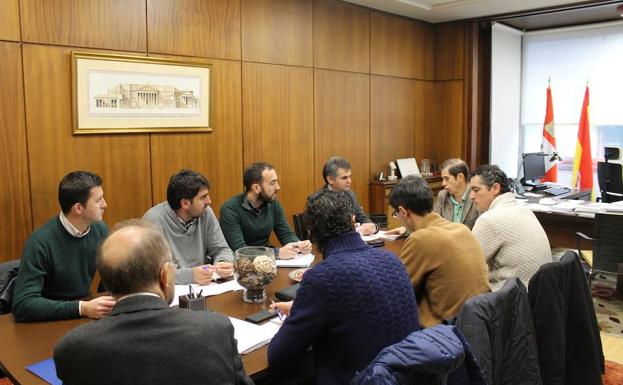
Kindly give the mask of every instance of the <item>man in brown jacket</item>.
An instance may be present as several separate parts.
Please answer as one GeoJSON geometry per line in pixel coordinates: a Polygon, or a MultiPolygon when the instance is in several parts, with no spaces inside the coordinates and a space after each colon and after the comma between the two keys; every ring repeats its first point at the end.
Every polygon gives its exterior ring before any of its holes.
{"type": "Polygon", "coordinates": [[[396,184],[390,195],[389,201],[394,210],[394,215],[412,232],[405,242],[399,255],[411,279],[415,292],[419,310],[420,322],[422,326],[429,327],[456,315],[465,301],[473,296],[490,291],[488,280],[488,271],[480,244],[465,225],[448,221],[432,211],[433,201],[433,194],[425,179],[409,175],[396,184]]]}

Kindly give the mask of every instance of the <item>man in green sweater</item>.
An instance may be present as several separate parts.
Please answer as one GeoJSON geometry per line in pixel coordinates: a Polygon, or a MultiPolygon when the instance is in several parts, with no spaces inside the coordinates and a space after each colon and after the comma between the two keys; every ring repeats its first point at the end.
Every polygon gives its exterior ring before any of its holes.
{"type": "Polygon", "coordinates": [[[244,172],[243,179],[244,186],[246,191],[231,198],[222,205],[220,212],[220,225],[229,246],[233,251],[245,246],[266,246],[273,247],[269,243],[269,236],[273,230],[283,247],[274,249],[277,258],[286,259],[292,258],[298,253],[306,254],[311,252],[311,243],[307,241],[300,241],[293,232],[286,220],[283,208],[275,198],[280,189],[275,169],[268,163],[258,162],[247,167],[244,172]]]}
{"type": "Polygon", "coordinates": [[[85,171],[75,171],[66,175],[59,184],[59,201],[62,211],[33,233],[25,245],[13,297],[13,314],[17,322],[56,320],[83,317],[94,319],[102,318],[110,312],[115,303],[114,297],[104,296],[89,300],[79,300],[89,294],[90,286],[96,270],[96,250],[108,235],[108,229],[102,218],[104,210],[107,206],[103,196],[102,181],[98,175],[85,171]]]}

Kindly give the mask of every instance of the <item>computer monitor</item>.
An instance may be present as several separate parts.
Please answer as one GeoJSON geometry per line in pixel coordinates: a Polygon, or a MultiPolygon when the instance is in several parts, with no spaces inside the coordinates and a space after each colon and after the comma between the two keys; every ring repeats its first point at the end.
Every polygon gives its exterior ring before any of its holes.
{"type": "Polygon", "coordinates": [[[522,154],[523,160],[524,181],[528,181],[531,180],[538,183],[538,180],[545,176],[545,160],[546,154],[541,152],[539,153],[526,153],[522,154]]]}

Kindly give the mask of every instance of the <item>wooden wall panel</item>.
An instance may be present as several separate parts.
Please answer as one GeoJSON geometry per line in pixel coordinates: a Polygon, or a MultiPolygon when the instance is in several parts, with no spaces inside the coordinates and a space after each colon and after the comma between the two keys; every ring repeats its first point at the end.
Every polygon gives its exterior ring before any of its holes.
{"type": "Polygon", "coordinates": [[[130,217],[140,217],[151,205],[151,190],[149,148],[148,134],[126,135],[104,135],[72,136],[70,56],[71,48],[30,45],[23,45],[27,134],[31,187],[31,196],[34,226],[38,227],[60,210],[57,200],[58,183],[64,174],[74,170],[83,169],[97,173],[103,178],[105,195],[108,205],[104,218],[109,225],[130,217]]]}
{"type": "Polygon", "coordinates": [[[448,24],[441,24],[436,26],[435,41],[435,80],[444,80],[463,79],[464,53],[464,27],[463,23],[450,23],[448,24]]]}
{"type": "Polygon", "coordinates": [[[289,220],[293,214],[303,210],[307,196],[314,191],[314,171],[313,102],[313,70],[308,68],[293,67],[250,63],[243,63],[242,68],[243,141],[243,157],[245,166],[256,161],[267,161],[274,166],[278,174],[281,186],[280,199],[289,220]]]}
{"type": "Polygon", "coordinates": [[[249,61],[312,67],[313,63],[313,50],[312,46],[313,34],[313,0],[242,0],[241,4],[242,34],[242,60],[249,61]]]}
{"type": "Polygon", "coordinates": [[[371,11],[370,38],[370,72],[374,74],[395,76],[413,78],[417,77],[416,68],[417,43],[416,40],[416,21],[401,17],[387,14],[376,11],[371,11]]]}
{"type": "Polygon", "coordinates": [[[148,45],[149,52],[240,60],[240,0],[188,0],[182,1],[160,0],[147,0],[148,45]]]}
{"type": "Polygon", "coordinates": [[[436,83],[436,102],[435,106],[436,126],[437,137],[436,142],[436,147],[439,152],[437,161],[442,162],[446,159],[451,158],[460,158],[464,156],[463,149],[463,139],[464,135],[463,126],[463,81],[458,80],[452,81],[442,81],[436,83]]]}
{"type": "MultiPolygon", "coordinates": [[[[210,194],[214,211],[218,217],[221,204],[231,196],[242,191],[242,167],[241,78],[241,62],[210,59],[194,60],[195,61],[212,64],[212,88],[213,108],[212,113],[213,133],[157,134],[152,134],[151,139],[152,182],[154,204],[166,200],[166,189],[169,178],[183,168],[194,169],[207,177],[211,185],[210,194]]],[[[164,56],[164,57],[181,59],[178,57],[164,56]]]]}
{"type": "Polygon", "coordinates": [[[0,197],[0,228],[4,230],[0,232],[0,262],[6,261],[20,257],[24,243],[32,229],[29,189],[27,147],[25,129],[25,124],[21,54],[20,44],[0,42],[0,101],[0,168],[4,171],[0,172],[0,183],[2,190],[0,197]]]}
{"type": "Polygon", "coordinates": [[[316,0],[314,10],[314,67],[366,73],[370,72],[370,10],[345,2],[333,0],[316,0]]]}
{"type": "Polygon", "coordinates": [[[314,124],[315,158],[314,175],[315,187],[319,188],[325,184],[322,178],[322,168],[327,160],[332,156],[336,155],[344,157],[351,163],[353,175],[352,187],[364,209],[368,210],[368,189],[370,132],[369,127],[369,98],[370,80],[368,75],[325,70],[315,70],[314,79],[314,124]]]}
{"type": "Polygon", "coordinates": [[[0,40],[9,40],[18,41],[20,40],[19,15],[19,5],[18,0],[2,0],[0,3],[0,40]]]}
{"type": "Polygon", "coordinates": [[[428,23],[416,21],[415,24],[415,73],[415,77],[419,79],[433,80],[435,75],[435,65],[434,61],[435,57],[435,30],[433,25],[428,23]]]}
{"type": "Polygon", "coordinates": [[[21,0],[22,8],[21,15],[23,41],[37,43],[135,51],[146,51],[146,32],[145,0],[21,0]]]}
{"type": "Polygon", "coordinates": [[[436,104],[436,98],[435,83],[430,81],[415,81],[415,114],[414,137],[415,141],[414,146],[414,154],[419,165],[422,159],[429,159],[437,164],[443,160],[439,160],[437,154],[437,132],[435,124],[437,118],[434,113],[436,104]]]}
{"type": "Polygon", "coordinates": [[[415,96],[415,80],[378,76],[371,76],[371,104],[370,133],[370,181],[381,170],[387,175],[388,162],[400,158],[414,157],[415,96]]]}

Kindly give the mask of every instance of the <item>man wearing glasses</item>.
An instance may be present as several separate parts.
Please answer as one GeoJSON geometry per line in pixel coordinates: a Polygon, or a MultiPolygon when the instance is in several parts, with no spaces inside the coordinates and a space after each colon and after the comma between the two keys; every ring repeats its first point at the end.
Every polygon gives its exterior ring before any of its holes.
{"type": "Polygon", "coordinates": [[[429,327],[456,315],[465,301],[470,297],[490,291],[488,280],[488,272],[480,244],[468,228],[461,224],[448,221],[432,211],[433,201],[433,193],[425,180],[419,177],[409,176],[399,181],[392,190],[389,200],[394,210],[394,214],[411,233],[404,243],[400,254],[400,258],[410,277],[415,291],[422,326],[429,327]]]}

